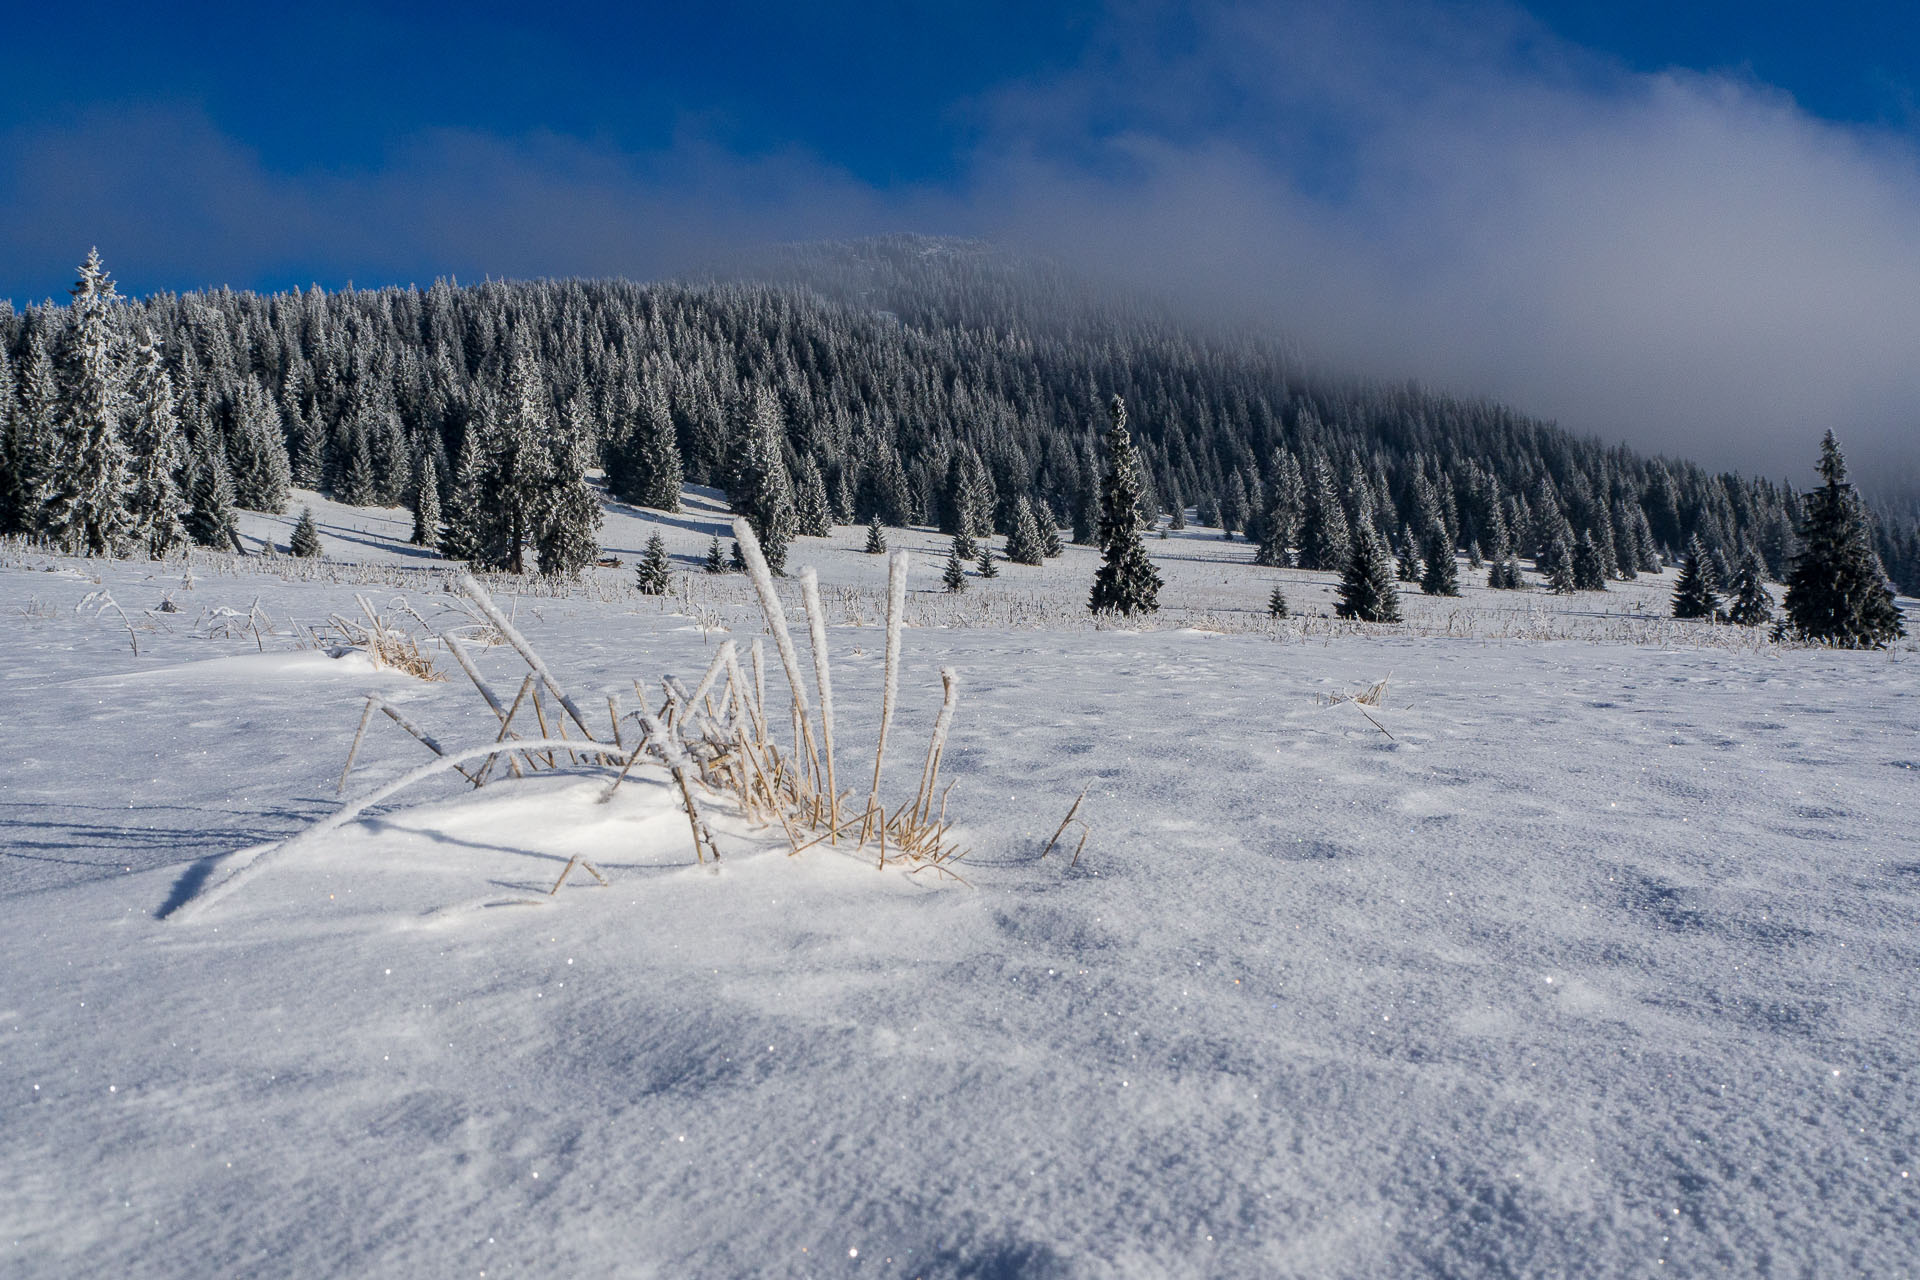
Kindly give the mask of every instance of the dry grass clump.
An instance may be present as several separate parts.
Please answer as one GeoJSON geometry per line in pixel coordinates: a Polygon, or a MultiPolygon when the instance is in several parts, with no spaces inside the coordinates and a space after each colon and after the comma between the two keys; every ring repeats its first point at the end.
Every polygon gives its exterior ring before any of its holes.
{"type": "Polygon", "coordinates": [[[404,600],[396,599],[389,605],[388,616],[383,617],[365,596],[356,594],[355,599],[361,609],[361,619],[335,613],[314,632],[314,643],[327,647],[343,647],[365,651],[377,668],[394,670],[424,681],[438,681],[446,678],[438,672],[434,658],[423,649],[418,638],[392,619],[402,613],[430,632],[434,629],[404,600]]]}

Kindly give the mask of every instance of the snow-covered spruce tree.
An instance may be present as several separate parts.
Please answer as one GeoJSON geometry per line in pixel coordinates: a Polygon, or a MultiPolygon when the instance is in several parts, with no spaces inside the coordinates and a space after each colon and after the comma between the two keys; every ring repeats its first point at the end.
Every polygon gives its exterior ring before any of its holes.
{"type": "Polygon", "coordinates": [[[568,405],[565,428],[552,440],[547,470],[549,486],[536,507],[534,537],[541,574],[573,578],[594,562],[600,552],[599,533],[603,515],[601,505],[587,478],[588,429],[577,403],[568,405]]]}
{"type": "Polygon", "coordinates": [[[866,539],[863,550],[866,554],[886,554],[888,548],[884,531],[877,513],[869,519],[866,539]]]}
{"type": "Polygon", "coordinates": [[[727,572],[727,564],[720,537],[716,534],[711,537],[709,546],[703,562],[703,568],[706,573],[715,575],[727,572]]]}
{"type": "Polygon", "coordinates": [[[1690,539],[1682,559],[1679,577],[1672,599],[1672,616],[1678,619],[1714,618],[1718,612],[1720,600],[1711,582],[1707,553],[1697,535],[1690,539]]]}
{"type": "Polygon", "coordinates": [[[345,505],[362,506],[374,505],[378,500],[378,482],[371,449],[365,431],[349,429],[346,458],[333,489],[333,497],[345,505]]]}
{"type": "Polygon", "coordinates": [[[1392,623],[1402,621],[1392,565],[1382,542],[1370,523],[1362,521],[1354,533],[1347,563],[1337,590],[1336,614],[1340,617],[1375,623],[1392,623]]]}
{"type": "Polygon", "coordinates": [[[1723,596],[1727,595],[1733,590],[1734,572],[1722,548],[1716,544],[1710,549],[1708,563],[1712,583],[1716,591],[1723,596]]]}
{"type": "Polygon", "coordinates": [[[1420,554],[1411,529],[1408,525],[1402,524],[1395,562],[1395,570],[1397,579],[1402,582],[1419,582],[1421,578],[1420,554]]]}
{"type": "Polygon", "coordinates": [[[440,479],[436,454],[430,450],[422,450],[417,469],[417,477],[410,495],[412,504],[413,524],[410,541],[414,546],[434,547],[439,543],[441,527],[440,479]]]}
{"type": "Polygon", "coordinates": [[[1729,612],[1729,620],[1737,625],[1750,627],[1762,625],[1772,621],[1774,616],[1773,601],[1764,583],[1764,566],[1758,553],[1749,547],[1743,552],[1735,573],[1735,593],[1729,612]]]}
{"type": "Polygon", "coordinates": [[[289,549],[293,556],[304,558],[319,558],[322,554],[322,546],[314,517],[310,506],[305,506],[292,532],[289,549]]]}
{"type": "Polygon", "coordinates": [[[294,441],[290,457],[293,483],[308,489],[319,489],[326,473],[324,452],[325,427],[319,413],[302,413],[295,397],[283,394],[282,417],[290,426],[294,441]]]}
{"type": "Polygon", "coordinates": [[[1561,594],[1572,594],[1576,589],[1573,568],[1573,554],[1571,541],[1564,532],[1555,532],[1537,558],[1536,565],[1552,591],[1561,594]]]}
{"type": "Polygon", "coordinates": [[[783,575],[787,548],[796,531],[796,517],[790,480],[783,456],[784,427],[779,401],[769,389],[756,390],[741,458],[729,496],[735,513],[745,516],[758,539],[769,568],[775,575],[783,575]]]}
{"type": "Polygon", "coordinates": [[[285,444],[283,426],[278,405],[253,376],[241,379],[232,403],[228,455],[235,488],[236,504],[243,509],[272,513],[283,511],[290,495],[291,467],[285,444]]]}
{"type": "Polygon", "coordinates": [[[170,375],[150,332],[143,329],[133,357],[130,385],[131,416],[127,425],[131,472],[127,498],[130,537],[153,559],[161,559],[188,538],[180,514],[186,505],[176,478],[185,468],[185,454],[170,375]]]}
{"type": "Polygon", "coordinates": [[[37,325],[30,331],[24,357],[17,373],[17,402],[10,453],[8,483],[12,516],[6,532],[33,533],[40,529],[40,513],[53,461],[59,401],[58,381],[45,325],[37,325]]]}
{"type": "Polygon", "coordinates": [[[221,443],[216,432],[204,429],[193,446],[188,467],[189,484],[187,497],[189,505],[184,524],[188,533],[200,545],[224,550],[237,549],[238,532],[232,484],[221,443]]]}
{"type": "Polygon", "coordinates": [[[1830,430],[1824,437],[1819,468],[1823,483],[1804,497],[1804,515],[1798,531],[1801,547],[1789,574],[1779,635],[1847,648],[1880,648],[1906,633],[1884,571],[1871,542],[1866,516],[1850,483],[1839,447],[1830,430]]]}
{"type": "Polygon", "coordinates": [[[1064,551],[1059,527],[1049,504],[1043,501],[1039,504],[1036,516],[1040,531],[1043,555],[1050,558],[1060,556],[1064,551]]]}
{"type": "Polygon", "coordinates": [[[670,587],[670,562],[662,536],[656,531],[650,538],[636,570],[636,587],[641,593],[651,595],[665,595],[670,587]]]}
{"type": "Polygon", "coordinates": [[[115,347],[112,310],[118,300],[115,287],[93,249],[80,269],[81,277],[72,290],[69,324],[58,369],[59,400],[52,444],[51,466],[40,511],[40,530],[49,540],[78,555],[110,555],[127,534],[127,458],[123,436],[128,407],[124,375],[115,347]]]}
{"type": "Polygon", "coordinates": [[[983,538],[980,541],[980,554],[978,558],[977,565],[979,576],[984,579],[996,578],[999,573],[990,540],[983,538]]]}
{"type": "Polygon", "coordinates": [[[825,480],[811,455],[803,459],[796,496],[795,531],[798,536],[821,537],[831,536],[832,531],[832,511],[825,480]]]}
{"type": "Polygon", "coordinates": [[[1311,478],[1305,489],[1298,562],[1301,568],[1320,570],[1343,570],[1351,560],[1352,534],[1330,469],[1323,459],[1315,458],[1311,467],[1311,478]]]}
{"type": "Polygon", "coordinates": [[[1424,567],[1420,579],[1421,590],[1426,595],[1456,597],[1460,595],[1455,556],[1444,524],[1436,517],[1428,528],[1423,550],[1424,567]]]}
{"type": "Polygon", "coordinates": [[[1016,500],[1014,516],[1006,547],[1006,557],[1011,563],[1033,566],[1043,564],[1046,555],[1041,530],[1029,499],[1023,495],[1016,500]]]}
{"type": "Polygon", "coordinates": [[[493,529],[475,550],[488,566],[522,574],[527,569],[525,550],[539,533],[543,511],[551,502],[554,482],[552,440],[555,434],[550,398],[526,336],[516,332],[492,422],[485,423],[483,443],[486,461],[482,514],[493,529]]]}
{"type": "Polygon", "coordinates": [[[22,462],[21,437],[18,433],[20,414],[16,407],[15,386],[12,364],[4,341],[0,341],[0,533],[20,532],[24,519],[21,493],[24,488],[19,470],[22,462]]]}
{"type": "Polygon", "coordinates": [[[1124,615],[1156,611],[1161,578],[1147,555],[1141,535],[1138,511],[1140,480],[1138,462],[1128,430],[1125,403],[1118,394],[1109,403],[1108,466],[1101,495],[1100,536],[1104,560],[1095,577],[1089,605],[1094,613],[1110,611],[1124,615]]]}
{"type": "Polygon", "coordinates": [[[961,534],[956,534],[950,548],[950,553],[942,575],[942,580],[946,590],[951,593],[963,592],[967,587],[965,563],[961,553],[961,534]]]}
{"type": "Polygon", "coordinates": [[[727,571],[733,573],[748,573],[748,567],[738,540],[731,540],[727,563],[727,571]]]}
{"type": "Polygon", "coordinates": [[[478,422],[468,423],[462,442],[437,544],[441,554],[449,559],[466,561],[481,565],[492,563],[494,558],[489,552],[489,541],[494,527],[485,508],[485,465],[479,442],[481,428],[478,422]]]}
{"type": "Polygon", "coordinates": [[[1603,551],[1594,540],[1590,532],[1583,532],[1570,557],[1570,572],[1574,589],[1578,591],[1607,591],[1607,577],[1603,564],[1603,551]]]}
{"type": "Polygon", "coordinates": [[[1271,591],[1268,603],[1268,613],[1271,618],[1285,618],[1289,616],[1289,607],[1281,586],[1277,583],[1271,591]]]}
{"type": "Polygon", "coordinates": [[[683,464],[666,388],[659,381],[649,381],[640,391],[632,407],[633,417],[623,438],[609,445],[606,472],[608,487],[621,500],[667,512],[678,512],[681,487],[684,481],[683,464]]]}
{"type": "Polygon", "coordinates": [[[1479,541],[1476,539],[1469,542],[1467,552],[1469,568],[1477,571],[1484,567],[1484,559],[1479,541]]]}

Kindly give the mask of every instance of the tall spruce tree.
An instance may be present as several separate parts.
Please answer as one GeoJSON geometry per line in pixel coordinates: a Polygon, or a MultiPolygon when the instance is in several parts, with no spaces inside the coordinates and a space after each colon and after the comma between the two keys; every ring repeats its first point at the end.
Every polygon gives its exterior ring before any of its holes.
{"type": "Polygon", "coordinates": [[[831,503],[823,475],[813,457],[809,455],[802,460],[795,502],[795,529],[797,536],[824,537],[831,535],[833,525],[831,503]]]}
{"type": "Polygon", "coordinates": [[[7,465],[8,521],[5,532],[32,533],[40,529],[40,515],[53,458],[59,400],[58,382],[45,324],[32,327],[17,376],[17,399],[7,465]]]}
{"type": "Polygon", "coordinates": [[[16,406],[16,383],[6,341],[0,341],[0,533],[20,532],[29,525],[32,506],[30,496],[31,486],[22,484],[24,438],[20,425],[21,416],[16,406]]]}
{"type": "Polygon", "coordinates": [[[1436,516],[1429,525],[1423,552],[1424,567],[1420,579],[1421,591],[1427,595],[1455,597],[1460,595],[1455,557],[1445,524],[1436,516]]]}
{"type": "Polygon", "coordinates": [[[599,556],[599,532],[603,516],[601,505],[587,478],[588,428],[577,402],[568,405],[564,428],[552,439],[547,470],[547,488],[536,501],[534,537],[540,572],[547,576],[576,577],[599,556]]]}
{"type": "Polygon", "coordinates": [[[1023,495],[1016,500],[1014,515],[1006,549],[1006,557],[1011,563],[1033,566],[1043,564],[1045,557],[1045,549],[1039,525],[1028,498],[1023,495]]]}
{"type": "Polygon", "coordinates": [[[477,422],[469,424],[463,436],[437,545],[442,555],[450,559],[486,564],[495,560],[489,545],[495,526],[486,509],[486,466],[480,443],[481,427],[477,422]]]}
{"type": "Polygon", "coordinates": [[[1109,463],[1101,494],[1100,529],[1103,563],[1096,573],[1089,606],[1095,612],[1112,611],[1125,615],[1158,610],[1157,595],[1162,580],[1146,553],[1139,522],[1140,477],[1136,454],[1128,431],[1125,401],[1116,393],[1109,403],[1110,426],[1107,439],[1109,463]]]}
{"type": "Polygon", "coordinates": [[[440,481],[436,456],[431,450],[423,450],[418,463],[417,477],[410,496],[412,500],[413,524],[410,541],[415,546],[432,547],[439,544],[441,533],[440,481]]]}
{"type": "Polygon", "coordinates": [[[1804,497],[1804,516],[1798,530],[1801,546],[1788,577],[1780,633],[1785,636],[1846,648],[1880,648],[1906,633],[1885,573],[1873,546],[1865,514],[1847,476],[1844,460],[1831,430],[1824,436],[1819,469],[1823,483],[1804,497]]]}
{"type": "Polygon", "coordinates": [[[735,512],[744,515],[754,530],[769,568],[776,574],[783,574],[787,548],[797,529],[791,482],[783,456],[784,426],[779,401],[770,391],[762,388],[755,395],[739,467],[729,494],[735,512]]]}
{"type": "Polygon", "coordinates": [[[80,269],[81,277],[73,289],[69,323],[58,372],[59,400],[50,469],[40,512],[41,530],[50,540],[72,552],[85,555],[110,555],[128,532],[126,500],[128,462],[123,435],[128,406],[123,369],[116,349],[112,310],[118,301],[116,288],[93,249],[80,269]]]}
{"type": "Polygon", "coordinates": [[[244,509],[278,514],[288,503],[291,471],[279,406],[254,377],[241,379],[230,407],[230,431],[228,437],[229,466],[233,476],[237,505],[244,509]]]}
{"type": "Polygon", "coordinates": [[[650,381],[638,392],[629,408],[631,415],[624,438],[609,446],[606,473],[609,490],[621,500],[667,512],[677,512],[684,478],[683,463],[667,390],[659,381],[650,381]]]}
{"type": "Polygon", "coordinates": [[[188,511],[185,520],[186,531],[200,545],[225,550],[238,549],[238,530],[231,478],[226,465],[223,447],[216,432],[203,429],[193,446],[189,464],[188,511]]]}
{"type": "Polygon", "coordinates": [[[1353,538],[1330,468],[1323,459],[1316,457],[1310,466],[1310,478],[1306,486],[1300,537],[1299,564],[1301,568],[1320,570],[1344,570],[1350,562],[1353,538]]]}
{"type": "Polygon", "coordinates": [[[1758,553],[1749,547],[1743,553],[1736,568],[1734,597],[1729,610],[1729,620],[1737,625],[1750,627],[1759,626],[1772,621],[1774,614],[1773,601],[1765,586],[1763,563],[1758,553]]]}
{"type": "Polygon", "coordinates": [[[1604,591],[1608,589],[1603,550],[1595,540],[1590,532],[1583,532],[1570,557],[1570,572],[1573,586],[1576,591],[1604,591]]]}
{"type": "Polygon", "coordinates": [[[187,534],[180,516],[185,505],[177,478],[185,466],[185,453],[170,376],[150,332],[143,329],[134,355],[130,383],[131,415],[128,426],[128,445],[132,468],[127,498],[130,535],[152,559],[160,559],[186,540],[187,534]]]}
{"type": "Polygon", "coordinates": [[[1058,524],[1049,504],[1043,501],[1038,504],[1036,518],[1039,528],[1044,557],[1059,557],[1064,550],[1058,524]]]}
{"type": "Polygon", "coordinates": [[[1720,600],[1712,582],[1707,551],[1696,534],[1689,541],[1681,562],[1680,573],[1672,599],[1672,616],[1678,619],[1714,618],[1718,612],[1720,600]]]}
{"type": "Polygon", "coordinates": [[[1361,521],[1358,525],[1352,540],[1347,564],[1336,592],[1336,612],[1340,617],[1375,623],[1392,623],[1401,621],[1398,596],[1393,569],[1384,545],[1370,522],[1361,521]]]}
{"type": "Polygon", "coordinates": [[[1420,550],[1410,527],[1403,523],[1395,557],[1396,576],[1400,582],[1419,582],[1421,577],[1420,550]]]}

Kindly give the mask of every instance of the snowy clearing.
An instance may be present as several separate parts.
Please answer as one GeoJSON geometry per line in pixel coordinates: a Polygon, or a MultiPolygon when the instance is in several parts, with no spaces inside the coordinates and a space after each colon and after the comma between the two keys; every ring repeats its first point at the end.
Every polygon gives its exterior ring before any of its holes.
{"type": "MultiPolygon", "coordinates": [[[[238,850],[281,839],[326,814],[367,693],[376,691],[446,743],[486,742],[496,724],[461,676],[428,684],[298,644],[294,628],[401,594],[429,620],[451,612],[399,513],[354,511],[298,495],[286,518],[247,517],[246,536],[279,540],[311,499],[328,551],[360,566],[195,556],[194,568],[0,554],[5,841],[0,846],[1,1269],[9,1274],[1194,1276],[1908,1274],[1920,1269],[1919,712],[1914,641],[1874,654],[1774,647],[1744,633],[1663,620],[1672,574],[1570,599],[1469,587],[1461,601],[1406,596],[1407,628],[1264,618],[1275,580],[1299,613],[1322,610],[1333,576],[1247,568],[1252,548],[1199,531],[1150,544],[1173,607],[1139,629],[1096,629],[1076,616],[1094,562],[1085,548],[950,597],[935,592],[944,539],[890,530],[916,557],[891,776],[917,770],[948,664],[965,678],[947,763],[968,885],[886,870],[716,814],[720,868],[693,866],[685,818],[657,768],[597,804],[605,774],[565,769],[481,790],[438,782],[288,858],[190,924],[162,919],[238,850]],[[1036,856],[1084,786],[1085,852],[1036,856]],[[573,855],[590,856],[612,882],[550,885],[573,855]],[[1383,706],[1329,702],[1390,676],[1383,706]]],[[[675,517],[615,508],[602,540],[624,563],[567,594],[520,593],[515,618],[587,705],[667,672],[696,680],[721,639],[760,633],[744,578],[690,578],[683,598],[640,598],[626,584],[654,526],[687,571],[724,520],[711,494],[675,517]]],[[[858,759],[878,719],[885,564],[849,528],[791,550],[827,587],[840,731],[858,759]]],[[[426,756],[382,721],[356,764],[348,795],[397,778],[426,756]]],[[[504,646],[477,656],[490,678],[519,680],[504,646]]]]}

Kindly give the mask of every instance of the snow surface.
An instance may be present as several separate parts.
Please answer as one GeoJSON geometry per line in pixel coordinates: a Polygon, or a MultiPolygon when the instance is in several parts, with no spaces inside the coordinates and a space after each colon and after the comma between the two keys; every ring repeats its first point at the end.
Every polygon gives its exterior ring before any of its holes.
{"type": "MultiPolygon", "coordinates": [[[[1408,628],[1264,619],[1275,579],[1299,608],[1320,609],[1330,576],[1249,568],[1250,547],[1199,532],[1148,545],[1169,576],[1169,613],[1128,630],[1076,622],[1091,552],[940,596],[937,534],[892,532],[917,560],[886,794],[911,792],[947,664],[965,676],[947,767],[966,886],[785,844],[719,810],[720,869],[694,867],[684,818],[653,769],[600,805],[601,775],[569,770],[473,792],[442,782],[283,860],[191,924],[163,917],[223,872],[227,853],[283,838],[328,813],[365,694],[376,691],[446,743],[483,741],[495,721],[458,672],[428,684],[297,642],[295,628],[403,596],[429,620],[459,620],[394,514],[314,505],[329,549],[361,567],[198,555],[185,566],[73,561],[13,547],[0,558],[0,1272],[10,1276],[873,1275],[905,1276],[1896,1275],[1920,1273],[1920,848],[1915,645],[1866,654],[1774,647],[1746,634],[1658,620],[1672,575],[1573,600],[1475,590],[1449,603],[1408,596],[1408,628]],[[1036,855],[1084,786],[1085,852],[1036,855]],[[572,855],[590,856],[612,880],[547,890],[572,855]],[[1390,675],[1383,707],[1328,702],[1390,675]]],[[[605,541],[627,563],[568,593],[499,594],[584,708],[666,673],[697,679],[724,630],[744,645],[759,631],[744,578],[692,579],[683,598],[639,598],[624,584],[653,526],[687,569],[723,518],[709,494],[680,517],[616,510],[605,541]]],[[[829,605],[842,762],[869,751],[881,687],[886,563],[850,528],[794,544],[789,566],[817,564],[829,605]]],[[[346,788],[357,795],[421,763],[422,748],[379,719],[346,788]]],[[[510,697],[519,662],[499,647],[477,658],[510,697]]]]}

